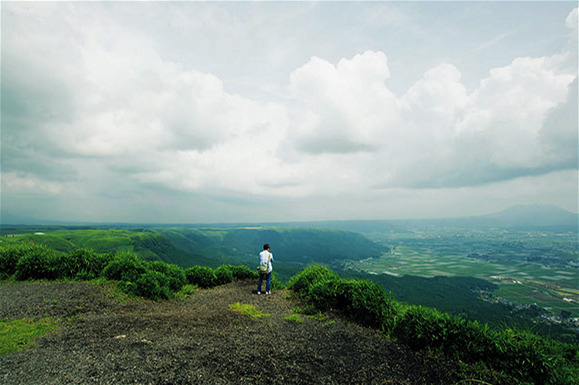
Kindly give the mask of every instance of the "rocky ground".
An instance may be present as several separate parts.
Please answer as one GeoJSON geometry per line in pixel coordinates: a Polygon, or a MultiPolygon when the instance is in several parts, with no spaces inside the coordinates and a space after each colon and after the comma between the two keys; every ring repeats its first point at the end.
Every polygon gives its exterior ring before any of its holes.
{"type": "Polygon", "coordinates": [[[456,363],[423,353],[418,353],[393,342],[375,330],[358,326],[335,315],[313,318],[301,315],[303,322],[291,322],[283,318],[293,314],[298,303],[288,298],[285,291],[278,291],[269,296],[255,294],[254,281],[243,281],[207,290],[198,290],[187,299],[162,302],[139,300],[121,301],[111,286],[67,282],[7,283],[0,284],[0,319],[56,317],[61,319],[60,329],[37,340],[36,345],[20,352],[0,356],[0,384],[316,384],[454,384],[460,381],[453,373],[457,368],[456,363]],[[228,306],[237,302],[253,305],[271,317],[254,319],[231,311],[228,306]]]}

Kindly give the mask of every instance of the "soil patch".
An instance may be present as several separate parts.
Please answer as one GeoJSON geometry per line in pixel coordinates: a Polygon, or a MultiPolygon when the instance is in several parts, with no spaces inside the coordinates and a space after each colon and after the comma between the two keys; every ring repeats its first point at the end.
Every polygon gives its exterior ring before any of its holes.
{"type": "Polygon", "coordinates": [[[47,316],[60,317],[63,321],[60,330],[38,339],[35,346],[20,352],[0,356],[0,382],[4,384],[340,384],[454,384],[459,380],[453,373],[457,368],[455,363],[418,352],[393,342],[375,330],[359,326],[332,314],[316,319],[300,315],[304,322],[290,322],[283,319],[294,313],[295,304],[282,290],[269,295],[255,295],[254,281],[241,281],[208,290],[198,290],[187,299],[162,302],[135,300],[123,304],[115,297],[113,287],[79,283],[34,283],[0,284],[0,318],[39,318],[47,316]],[[252,305],[272,317],[252,319],[231,311],[228,306],[238,302],[252,305]]]}

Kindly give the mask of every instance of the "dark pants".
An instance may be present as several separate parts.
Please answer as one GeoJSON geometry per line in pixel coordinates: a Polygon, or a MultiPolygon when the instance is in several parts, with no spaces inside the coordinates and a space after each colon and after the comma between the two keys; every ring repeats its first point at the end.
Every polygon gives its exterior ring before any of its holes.
{"type": "Polygon", "coordinates": [[[264,275],[260,274],[259,277],[258,281],[257,290],[258,293],[261,292],[262,283],[264,278],[266,279],[266,292],[268,292],[270,291],[271,281],[271,272],[269,273],[264,275]]]}

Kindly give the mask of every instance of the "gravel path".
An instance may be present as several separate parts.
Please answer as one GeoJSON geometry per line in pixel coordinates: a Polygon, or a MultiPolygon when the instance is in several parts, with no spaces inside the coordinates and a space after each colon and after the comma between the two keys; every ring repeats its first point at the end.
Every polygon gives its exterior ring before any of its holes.
{"type": "Polygon", "coordinates": [[[353,324],[331,314],[322,319],[308,318],[302,315],[303,323],[289,322],[283,318],[292,314],[296,304],[286,297],[286,291],[279,291],[270,296],[254,294],[254,282],[243,281],[207,290],[199,290],[187,299],[158,303],[139,299],[124,304],[118,300],[112,287],[71,282],[0,284],[0,319],[55,317],[64,319],[58,331],[38,339],[36,345],[23,351],[0,356],[0,384],[307,384],[454,384],[459,380],[452,374],[456,369],[456,364],[415,352],[393,342],[374,330],[353,324]],[[272,317],[254,319],[229,311],[229,305],[237,302],[253,305],[272,317]]]}

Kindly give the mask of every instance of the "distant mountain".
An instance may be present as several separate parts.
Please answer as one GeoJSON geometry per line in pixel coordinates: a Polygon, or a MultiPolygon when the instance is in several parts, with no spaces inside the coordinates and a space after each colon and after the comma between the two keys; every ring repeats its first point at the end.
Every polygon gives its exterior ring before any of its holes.
{"type": "Polygon", "coordinates": [[[431,219],[370,220],[319,221],[269,224],[282,227],[287,226],[297,227],[330,228],[356,232],[370,236],[375,233],[383,234],[388,233],[408,233],[437,230],[443,228],[460,228],[465,229],[474,228],[487,229],[493,227],[502,227],[517,230],[538,230],[560,232],[579,232],[579,214],[573,213],[554,205],[547,205],[533,204],[531,205],[517,205],[500,212],[491,214],[467,217],[431,219]]]}
{"type": "Polygon", "coordinates": [[[485,220],[489,220],[495,223],[511,227],[524,228],[577,228],[579,225],[579,215],[568,211],[554,205],[544,205],[535,204],[531,205],[517,205],[500,212],[479,217],[485,220]]]}
{"type": "MultiPolygon", "coordinates": [[[[49,225],[69,227],[82,226],[88,226],[92,228],[131,228],[140,227],[144,228],[169,229],[173,227],[193,229],[202,228],[213,228],[230,229],[247,227],[258,228],[262,226],[281,228],[315,228],[336,229],[369,235],[375,233],[405,233],[443,227],[459,227],[463,228],[496,226],[523,229],[542,229],[552,231],[579,231],[579,214],[573,213],[554,205],[531,204],[513,206],[497,213],[467,217],[433,219],[363,220],[341,220],[251,223],[237,223],[187,224],[121,223],[115,222],[107,223],[42,220],[21,216],[10,212],[2,211],[0,215],[0,228],[7,228],[13,225],[49,225]]],[[[171,239],[177,246],[186,249],[193,240],[186,238],[195,234],[181,235],[175,239],[171,239]]],[[[195,248],[214,247],[213,240],[206,245],[202,243],[208,239],[203,239],[201,243],[193,241],[195,248]]]]}

